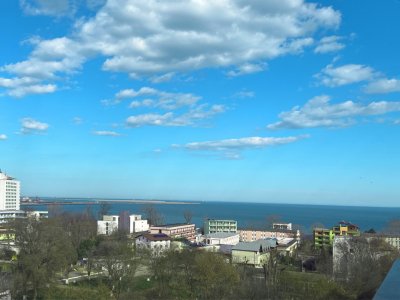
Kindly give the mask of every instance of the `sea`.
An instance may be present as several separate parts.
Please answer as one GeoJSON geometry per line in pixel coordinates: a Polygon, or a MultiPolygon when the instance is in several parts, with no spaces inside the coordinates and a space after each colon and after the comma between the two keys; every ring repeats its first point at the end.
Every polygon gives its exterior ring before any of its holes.
{"type": "MultiPolygon", "coordinates": [[[[192,216],[191,222],[195,223],[197,227],[202,227],[204,220],[208,218],[215,219],[228,219],[237,220],[239,229],[265,229],[272,220],[291,223],[298,226],[305,234],[310,234],[314,226],[323,226],[329,228],[341,221],[347,221],[359,226],[362,231],[366,231],[372,228],[377,232],[384,230],[390,221],[400,219],[400,207],[375,207],[319,205],[263,203],[208,201],[193,202],[187,201],[183,202],[179,201],[172,201],[178,204],[153,204],[149,201],[163,217],[166,224],[175,223],[181,223],[185,222],[184,213],[189,211],[192,216]]],[[[110,206],[109,214],[118,214],[122,211],[127,211],[131,214],[143,214],[145,206],[150,204],[125,203],[115,202],[111,199],[106,199],[110,206]]],[[[83,212],[89,208],[93,215],[97,217],[100,205],[99,204],[81,205],[59,205],[58,210],[69,212],[83,212]]],[[[99,199],[80,199],[56,198],[51,201],[64,201],[95,202],[99,199]]],[[[45,205],[35,205],[30,208],[37,210],[52,210],[45,205]]],[[[42,199],[46,201],[50,199],[42,199]]]]}

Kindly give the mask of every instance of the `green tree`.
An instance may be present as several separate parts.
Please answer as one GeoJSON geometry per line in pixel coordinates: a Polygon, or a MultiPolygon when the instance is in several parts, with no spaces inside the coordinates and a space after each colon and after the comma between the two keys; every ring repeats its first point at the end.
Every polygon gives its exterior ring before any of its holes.
{"type": "Polygon", "coordinates": [[[75,252],[68,234],[64,231],[59,220],[55,219],[43,220],[37,220],[32,218],[16,220],[13,224],[15,232],[15,240],[16,246],[20,249],[14,271],[14,297],[18,298],[22,295],[27,295],[30,290],[32,291],[32,298],[37,299],[39,289],[47,284],[53,279],[56,272],[61,271],[65,271],[72,262],[76,261],[76,252],[75,252]]]}

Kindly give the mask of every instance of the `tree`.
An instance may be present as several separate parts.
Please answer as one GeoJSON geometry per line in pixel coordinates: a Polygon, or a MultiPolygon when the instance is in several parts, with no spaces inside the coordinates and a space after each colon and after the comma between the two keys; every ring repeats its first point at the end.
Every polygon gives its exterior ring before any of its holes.
{"type": "Polygon", "coordinates": [[[367,295],[371,297],[384,278],[391,266],[395,258],[398,257],[398,252],[380,238],[350,237],[344,237],[335,241],[334,246],[334,255],[333,268],[335,279],[343,281],[348,284],[348,288],[355,292],[356,296],[367,295]]]}
{"type": "Polygon", "coordinates": [[[396,219],[394,219],[389,222],[384,230],[384,233],[391,234],[400,234],[400,220],[396,219]]]}
{"type": "Polygon", "coordinates": [[[111,208],[111,206],[108,202],[102,201],[101,202],[99,206],[98,216],[100,220],[101,219],[102,219],[104,215],[107,215],[111,208]]]}
{"type": "Polygon", "coordinates": [[[191,222],[193,215],[191,211],[189,210],[185,210],[183,214],[184,216],[184,218],[187,224],[191,223],[191,222]]]}
{"type": "Polygon", "coordinates": [[[15,231],[15,244],[20,249],[14,271],[14,298],[18,298],[22,295],[27,295],[28,291],[32,290],[32,298],[37,299],[39,289],[51,281],[57,271],[66,270],[69,265],[76,260],[76,254],[68,235],[63,229],[58,219],[38,220],[31,218],[26,219],[17,219],[12,225],[15,231]]]}
{"type": "Polygon", "coordinates": [[[135,258],[135,254],[133,246],[130,244],[128,239],[118,234],[113,235],[108,239],[101,241],[97,249],[96,253],[102,266],[107,270],[109,286],[116,299],[119,299],[120,294],[129,284],[133,279],[137,268],[138,262],[135,258]]]}
{"type": "Polygon", "coordinates": [[[142,209],[146,219],[148,220],[149,224],[157,226],[158,225],[163,225],[164,223],[164,216],[160,213],[158,211],[154,205],[152,204],[146,204],[142,209]]]}
{"type": "Polygon", "coordinates": [[[281,217],[278,215],[268,215],[266,218],[266,223],[267,229],[272,229],[273,227],[273,223],[277,223],[281,221],[281,217]]]}

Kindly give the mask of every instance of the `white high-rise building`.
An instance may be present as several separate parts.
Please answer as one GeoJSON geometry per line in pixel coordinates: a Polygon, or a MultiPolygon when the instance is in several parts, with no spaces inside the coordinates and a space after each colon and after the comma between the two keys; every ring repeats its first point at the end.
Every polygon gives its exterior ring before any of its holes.
{"type": "Polygon", "coordinates": [[[0,210],[20,210],[20,182],[0,171],[0,210]]]}

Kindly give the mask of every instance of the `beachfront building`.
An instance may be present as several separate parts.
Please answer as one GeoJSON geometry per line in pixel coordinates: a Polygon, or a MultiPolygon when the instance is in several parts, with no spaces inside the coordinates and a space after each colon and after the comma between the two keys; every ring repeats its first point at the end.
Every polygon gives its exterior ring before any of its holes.
{"type": "Polygon", "coordinates": [[[340,221],[339,224],[333,227],[332,230],[335,236],[360,236],[360,231],[358,226],[349,222],[344,221],[340,221]]]}
{"type": "Polygon", "coordinates": [[[315,228],[313,231],[314,243],[314,247],[317,249],[328,247],[332,247],[334,238],[336,236],[360,236],[360,231],[358,226],[353,224],[349,222],[342,221],[337,225],[331,228],[333,229],[321,228],[315,228]]]}
{"type": "Polygon", "coordinates": [[[153,255],[158,256],[162,254],[163,252],[168,251],[171,247],[171,237],[165,234],[161,233],[152,234],[148,233],[143,234],[136,237],[136,246],[140,249],[147,249],[152,252],[150,253],[153,255]]]}
{"type": "Polygon", "coordinates": [[[236,245],[232,247],[232,263],[239,264],[244,264],[251,265],[255,267],[261,267],[268,259],[271,251],[277,247],[277,240],[272,238],[262,239],[251,242],[240,242],[236,245]]]}
{"type": "Polygon", "coordinates": [[[169,225],[155,226],[151,226],[150,229],[150,233],[153,234],[165,234],[169,236],[174,239],[181,238],[183,238],[193,242],[196,240],[195,224],[167,224],[169,225]]]}
{"type": "Polygon", "coordinates": [[[204,223],[204,234],[207,234],[221,232],[236,233],[237,231],[237,221],[233,220],[226,220],[206,219],[204,223]]]}
{"type": "Polygon", "coordinates": [[[97,223],[97,234],[102,235],[110,235],[118,230],[119,219],[119,215],[104,215],[102,220],[98,220],[97,223]]]}
{"type": "Polygon", "coordinates": [[[149,225],[147,220],[142,220],[141,215],[140,215],[133,214],[129,216],[129,232],[132,233],[143,232],[147,232],[149,229],[149,225]]]}
{"type": "Polygon", "coordinates": [[[0,170],[0,210],[9,210],[20,211],[20,182],[17,180],[7,175],[0,170]]]}
{"type": "Polygon", "coordinates": [[[319,249],[332,246],[334,237],[335,236],[332,230],[331,229],[321,228],[314,228],[313,232],[314,248],[319,249]]]}
{"type": "Polygon", "coordinates": [[[292,223],[273,223],[273,229],[278,230],[292,230],[292,223]]]}
{"type": "Polygon", "coordinates": [[[238,230],[238,232],[240,236],[240,241],[245,242],[250,242],[255,241],[260,239],[273,238],[280,239],[291,238],[296,239],[300,244],[300,241],[301,235],[299,230],[290,230],[277,229],[273,230],[238,230]]]}

